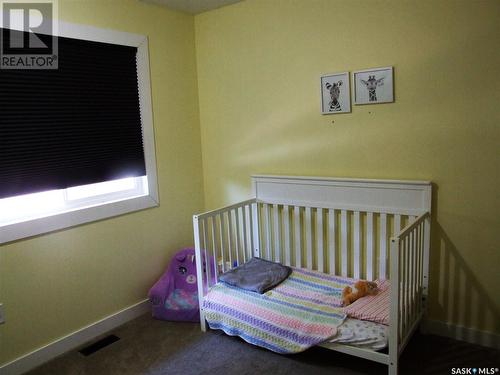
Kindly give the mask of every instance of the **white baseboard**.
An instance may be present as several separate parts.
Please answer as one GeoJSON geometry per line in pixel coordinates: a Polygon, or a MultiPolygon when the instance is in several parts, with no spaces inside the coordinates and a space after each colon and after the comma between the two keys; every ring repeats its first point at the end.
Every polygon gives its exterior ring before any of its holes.
{"type": "Polygon", "coordinates": [[[150,309],[149,299],[146,299],[137,303],[67,335],[51,343],[20,357],[0,367],[0,374],[5,375],[17,375],[22,374],[64,353],[84,344],[89,341],[151,310],[150,309]]]}
{"type": "Polygon", "coordinates": [[[480,345],[497,349],[500,349],[500,335],[494,333],[475,329],[436,320],[429,320],[425,320],[425,331],[431,334],[452,338],[458,340],[465,341],[469,343],[480,345]]]}

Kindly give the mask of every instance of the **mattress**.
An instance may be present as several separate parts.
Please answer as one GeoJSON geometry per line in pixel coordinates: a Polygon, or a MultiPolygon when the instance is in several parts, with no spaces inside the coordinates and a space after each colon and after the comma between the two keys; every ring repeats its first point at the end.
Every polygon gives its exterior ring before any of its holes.
{"type": "Polygon", "coordinates": [[[324,342],[354,346],[374,350],[381,350],[387,346],[387,325],[347,317],[342,310],[341,291],[347,285],[352,285],[356,280],[298,268],[294,268],[289,278],[275,288],[263,294],[248,291],[222,283],[218,283],[212,287],[203,300],[203,309],[205,318],[212,329],[221,329],[227,334],[240,337],[250,343],[282,354],[297,353],[324,342]]]}

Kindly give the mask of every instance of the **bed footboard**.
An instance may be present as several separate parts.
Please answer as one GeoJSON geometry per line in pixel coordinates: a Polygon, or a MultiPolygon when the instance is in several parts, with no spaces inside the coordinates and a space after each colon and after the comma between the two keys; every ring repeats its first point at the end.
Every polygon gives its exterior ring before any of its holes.
{"type": "Polygon", "coordinates": [[[200,309],[200,322],[202,331],[206,331],[206,324],[203,312],[203,299],[211,286],[218,281],[218,275],[229,270],[255,256],[259,256],[258,238],[254,238],[258,231],[257,208],[256,199],[250,199],[239,203],[193,216],[193,220],[197,274],[198,292],[198,297],[200,309]],[[204,258],[205,262],[197,261],[204,258]]]}
{"type": "Polygon", "coordinates": [[[430,215],[427,211],[400,232],[398,236],[391,238],[391,265],[390,270],[391,292],[389,351],[389,359],[390,373],[397,374],[398,359],[421,320],[426,308],[426,301],[428,290],[428,268],[430,233],[430,215]]]}

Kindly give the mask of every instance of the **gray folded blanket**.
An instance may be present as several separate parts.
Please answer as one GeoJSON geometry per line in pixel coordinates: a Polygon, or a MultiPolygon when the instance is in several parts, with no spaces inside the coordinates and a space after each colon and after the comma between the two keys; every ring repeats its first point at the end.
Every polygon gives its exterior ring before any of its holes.
{"type": "Polygon", "coordinates": [[[281,264],[254,257],[246,263],[223,274],[218,279],[227,284],[247,290],[256,292],[262,294],[278,285],[288,277],[292,271],[290,267],[282,265],[281,264]]]}

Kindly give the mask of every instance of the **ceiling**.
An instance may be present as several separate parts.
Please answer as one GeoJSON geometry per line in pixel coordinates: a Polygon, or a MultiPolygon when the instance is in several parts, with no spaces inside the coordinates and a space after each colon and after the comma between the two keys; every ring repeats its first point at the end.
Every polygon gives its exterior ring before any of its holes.
{"type": "Polygon", "coordinates": [[[185,12],[192,14],[196,14],[228,5],[242,1],[243,0],[141,0],[148,3],[153,3],[165,6],[171,9],[177,10],[185,12]]]}

